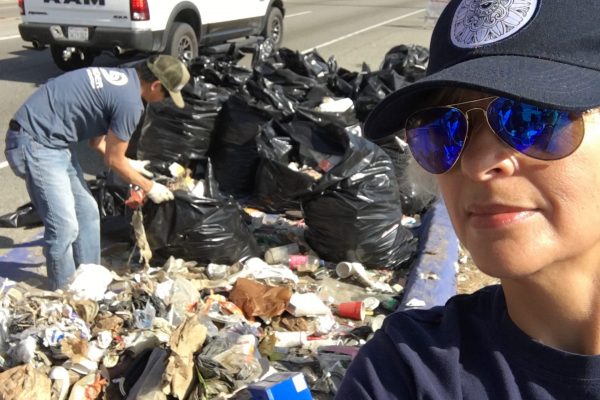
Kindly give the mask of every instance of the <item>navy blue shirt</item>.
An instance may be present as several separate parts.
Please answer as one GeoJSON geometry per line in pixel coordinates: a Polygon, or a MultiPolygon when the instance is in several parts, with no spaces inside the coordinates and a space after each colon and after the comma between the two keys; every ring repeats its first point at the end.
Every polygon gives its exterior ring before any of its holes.
{"type": "Polygon", "coordinates": [[[444,307],[436,307],[429,310],[413,310],[395,313],[386,318],[383,326],[360,351],[348,370],[336,398],[340,400],[383,399],[474,399],[600,399],[600,356],[585,356],[554,349],[530,338],[513,323],[507,313],[502,287],[497,285],[482,289],[470,295],[458,295],[450,299],[444,307]]]}
{"type": "Polygon", "coordinates": [[[143,113],[140,81],[134,68],[106,68],[90,67],[69,72],[51,80],[34,92],[15,114],[14,119],[39,143],[52,148],[66,148],[70,144],[106,134],[110,128],[119,139],[128,142],[143,113]]]}

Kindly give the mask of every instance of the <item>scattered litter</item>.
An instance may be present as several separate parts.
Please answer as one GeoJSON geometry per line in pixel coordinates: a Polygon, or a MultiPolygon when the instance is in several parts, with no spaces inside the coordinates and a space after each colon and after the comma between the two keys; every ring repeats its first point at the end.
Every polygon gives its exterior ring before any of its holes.
{"type": "Polygon", "coordinates": [[[421,307],[426,307],[426,302],[423,300],[415,298],[413,298],[404,304],[408,307],[416,308],[421,307]]]}
{"type": "MultiPolygon", "coordinates": [[[[174,201],[156,204],[144,200],[143,192],[118,183],[108,174],[89,184],[100,207],[103,233],[123,241],[122,255],[116,246],[103,253],[103,265],[81,265],[64,291],[49,292],[1,278],[0,283],[0,399],[118,399],[165,400],[169,398],[225,399],[321,400],[332,399],[353,356],[400,304],[407,270],[418,246],[414,230],[420,226],[420,214],[432,200],[402,172],[407,162],[405,147],[395,136],[379,144],[362,136],[360,123],[383,96],[422,76],[428,52],[422,47],[398,47],[388,53],[380,71],[371,71],[366,65],[356,74],[338,67],[335,59],[325,60],[315,51],[302,54],[285,48],[266,55],[267,45],[257,47],[252,71],[236,65],[241,53],[234,45],[226,54],[203,55],[189,62],[192,79],[183,91],[187,107],[180,110],[168,101],[149,105],[137,145],[137,159],[149,160],[148,170],[175,193],[174,201]]],[[[27,204],[14,215],[0,216],[0,225],[37,224],[35,210],[27,204]]],[[[426,307],[424,300],[409,299],[407,307],[426,307]]],[[[422,274],[421,279],[440,279],[436,274],[422,274]]]]}

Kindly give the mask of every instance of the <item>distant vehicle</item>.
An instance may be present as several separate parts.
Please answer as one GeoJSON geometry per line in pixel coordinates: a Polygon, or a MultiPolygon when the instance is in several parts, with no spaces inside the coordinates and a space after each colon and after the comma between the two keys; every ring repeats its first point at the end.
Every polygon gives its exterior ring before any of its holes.
{"type": "Polygon", "coordinates": [[[116,56],[131,52],[158,52],[179,56],[196,57],[199,47],[223,43],[229,40],[253,36],[270,38],[274,47],[278,48],[282,44],[284,11],[283,0],[145,0],[18,0],[22,22],[18,28],[23,41],[31,42],[34,48],[43,48],[49,44],[53,60],[59,68],[66,71],[91,65],[95,57],[105,50],[111,51],[116,56]]]}

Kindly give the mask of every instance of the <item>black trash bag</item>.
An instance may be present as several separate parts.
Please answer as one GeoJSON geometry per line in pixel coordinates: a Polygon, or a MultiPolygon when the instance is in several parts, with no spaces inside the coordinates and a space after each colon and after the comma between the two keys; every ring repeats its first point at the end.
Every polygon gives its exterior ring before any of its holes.
{"type": "Polygon", "coordinates": [[[190,74],[194,77],[201,77],[204,82],[212,84],[219,87],[228,88],[236,88],[241,86],[252,76],[252,71],[244,67],[236,64],[244,55],[236,45],[232,43],[225,52],[208,52],[209,47],[203,49],[204,53],[190,62],[190,74]]]}
{"type": "Polygon", "coordinates": [[[326,61],[319,55],[317,51],[311,51],[305,54],[285,48],[280,48],[274,57],[275,59],[284,63],[286,67],[298,74],[307,77],[315,78],[319,82],[325,84],[328,80],[331,74],[335,73],[337,67],[337,63],[332,57],[329,61],[326,61]]]}
{"type": "Polygon", "coordinates": [[[7,228],[34,227],[42,226],[43,224],[39,216],[32,203],[30,202],[19,207],[13,212],[0,216],[0,227],[7,228]]]}
{"type": "Polygon", "coordinates": [[[360,121],[364,122],[369,114],[375,107],[380,102],[388,95],[410,84],[405,78],[393,70],[382,70],[374,72],[363,71],[363,73],[359,75],[356,81],[357,88],[357,92],[353,98],[355,105],[357,116],[360,121]]]}
{"type": "Polygon", "coordinates": [[[233,90],[208,83],[200,76],[193,76],[188,83],[182,90],[182,95],[186,104],[194,105],[198,104],[201,106],[207,102],[211,102],[217,104],[221,104],[227,100],[230,95],[234,92],[233,90]]]}
{"type": "Polygon", "coordinates": [[[386,53],[380,69],[383,70],[393,70],[406,78],[408,82],[413,82],[422,78],[425,76],[429,58],[429,49],[419,45],[400,45],[392,48],[386,53]]]}
{"type": "Polygon", "coordinates": [[[109,383],[106,389],[106,398],[113,400],[124,400],[128,398],[137,398],[140,393],[147,393],[156,389],[160,390],[161,379],[168,362],[169,351],[158,347],[144,349],[137,354],[130,355],[128,350],[120,358],[119,363],[115,366],[107,370],[110,376],[109,383]]]}
{"type": "Polygon", "coordinates": [[[251,195],[254,189],[254,177],[259,160],[255,139],[259,132],[261,126],[272,119],[273,112],[267,110],[257,103],[253,104],[248,100],[238,95],[233,95],[223,104],[216,121],[210,152],[215,177],[218,182],[221,192],[236,198],[241,198],[251,195]]]}
{"type": "Polygon", "coordinates": [[[393,166],[389,156],[376,144],[364,138],[350,134],[338,127],[338,136],[330,132],[329,139],[336,138],[345,149],[343,160],[331,169],[312,189],[313,195],[303,199],[302,204],[307,227],[305,238],[310,247],[323,259],[334,262],[347,261],[360,262],[369,268],[395,268],[409,259],[416,249],[416,239],[410,231],[401,225],[402,211],[400,198],[393,166]]]}
{"type": "Polygon", "coordinates": [[[152,103],[148,105],[142,130],[138,145],[138,159],[154,161],[175,162],[186,167],[191,160],[206,158],[216,117],[220,107],[219,102],[197,100],[192,104],[188,104],[182,109],[178,108],[170,101],[152,103]]]}
{"type": "Polygon", "coordinates": [[[158,204],[147,202],[143,207],[145,229],[148,241],[155,257],[159,260],[165,260],[170,256],[206,264],[210,262],[224,264],[232,264],[245,257],[255,256],[259,254],[255,240],[242,218],[242,210],[236,202],[194,197],[185,192],[174,191],[175,200],[158,204]]]}
{"type": "Polygon", "coordinates": [[[265,104],[265,109],[271,109],[283,116],[290,116],[294,114],[296,101],[294,99],[287,97],[282,86],[275,84],[259,74],[245,84],[245,91],[260,104],[265,104]]]}
{"type": "Polygon", "coordinates": [[[285,97],[295,102],[302,102],[306,101],[312,91],[317,90],[322,92],[320,98],[334,95],[329,91],[325,85],[314,78],[301,75],[290,69],[282,67],[281,64],[264,63],[255,68],[254,80],[260,79],[264,79],[268,85],[272,85],[280,90],[285,97]]]}
{"type": "Polygon", "coordinates": [[[403,213],[406,215],[414,215],[419,214],[426,210],[436,199],[436,195],[412,180],[407,171],[409,161],[411,158],[407,145],[399,138],[395,135],[391,135],[377,139],[371,139],[386,152],[392,161],[396,175],[403,213]]]}
{"type": "Polygon", "coordinates": [[[296,119],[287,123],[283,123],[275,120],[265,125],[257,139],[258,148],[261,159],[256,175],[255,188],[253,200],[258,208],[271,212],[282,212],[301,209],[301,198],[310,195],[312,188],[320,178],[312,177],[302,172],[289,168],[290,163],[295,163],[299,166],[305,165],[313,169],[322,176],[330,169],[333,159],[342,157],[345,150],[330,139],[330,131],[338,128],[332,124],[321,126],[312,121],[296,119]]]}
{"type": "Polygon", "coordinates": [[[87,182],[91,192],[98,205],[100,218],[100,228],[103,235],[108,236],[115,240],[133,243],[134,239],[133,230],[131,225],[132,211],[124,204],[129,196],[129,185],[112,171],[108,171],[97,176],[95,180],[87,182]]]}
{"type": "MultiPolygon", "coordinates": [[[[335,96],[344,97],[355,98],[357,90],[357,81],[359,73],[355,71],[350,71],[343,68],[339,68],[336,73],[330,76],[327,86],[333,92],[335,96]]],[[[365,65],[363,63],[363,70],[365,69],[365,65]]]]}

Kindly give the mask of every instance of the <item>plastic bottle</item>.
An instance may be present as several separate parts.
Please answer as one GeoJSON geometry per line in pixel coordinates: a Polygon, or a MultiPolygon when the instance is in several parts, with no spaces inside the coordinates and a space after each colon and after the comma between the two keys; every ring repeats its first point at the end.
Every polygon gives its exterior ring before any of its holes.
{"type": "Polygon", "coordinates": [[[311,255],[290,255],[288,263],[290,269],[295,270],[299,272],[315,272],[320,266],[324,265],[324,261],[315,256],[311,255]]]}
{"type": "Polygon", "coordinates": [[[292,243],[287,245],[270,248],[270,249],[266,251],[264,258],[268,264],[287,264],[289,260],[290,255],[299,253],[300,251],[298,244],[292,243]]]}

